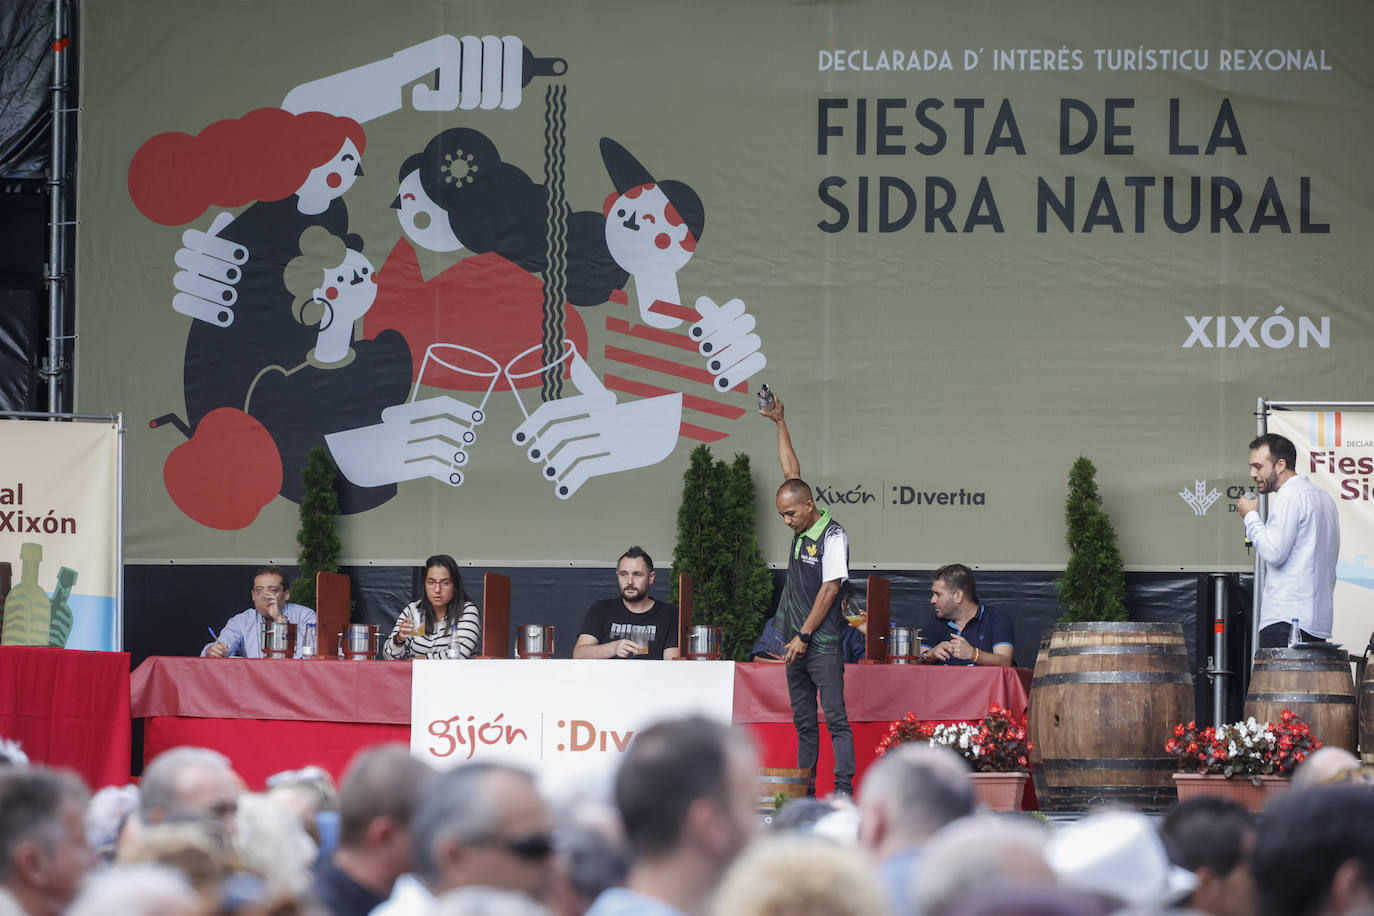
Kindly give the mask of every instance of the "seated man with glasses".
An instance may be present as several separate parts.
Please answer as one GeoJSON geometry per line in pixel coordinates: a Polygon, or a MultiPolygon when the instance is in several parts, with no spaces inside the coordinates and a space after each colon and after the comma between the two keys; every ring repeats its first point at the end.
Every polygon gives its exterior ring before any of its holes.
{"type": "MultiPolygon", "coordinates": [[[[265,620],[295,624],[298,628],[303,624],[316,624],[316,613],[312,609],[288,602],[290,595],[288,582],[284,572],[276,566],[265,566],[256,569],[251,594],[253,606],[229,619],[215,640],[204,647],[200,653],[201,657],[216,658],[236,656],[248,658],[262,658],[261,627],[265,620]]],[[[297,639],[296,657],[300,657],[301,641],[297,639]]]]}

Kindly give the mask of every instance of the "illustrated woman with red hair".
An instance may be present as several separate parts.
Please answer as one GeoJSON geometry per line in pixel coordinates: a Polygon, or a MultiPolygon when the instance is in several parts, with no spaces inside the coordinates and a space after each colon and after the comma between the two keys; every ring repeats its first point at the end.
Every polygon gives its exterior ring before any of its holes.
{"type": "Polygon", "coordinates": [[[348,215],[341,197],[362,173],[360,161],[366,143],[363,128],[352,119],[316,112],[298,114],[264,107],[236,119],[215,122],[194,136],[177,132],[160,134],[144,142],[132,159],[128,175],[129,193],[136,207],[151,220],[170,227],[190,223],[212,207],[247,207],[234,218],[221,214],[206,234],[191,230],[182,238],[204,242],[200,250],[188,246],[177,254],[176,308],[196,318],[188,333],[183,378],[188,423],[193,429],[208,412],[218,407],[242,408],[249,387],[262,366],[291,359],[311,348],[315,332],[294,320],[283,274],[286,264],[300,255],[299,240],[304,229],[319,225],[361,251],[361,240],[348,234],[348,215]]]}
{"type": "Polygon", "coordinates": [[[193,519],[210,527],[233,530],[248,525],[279,490],[297,492],[299,480],[284,482],[278,444],[260,420],[244,411],[253,381],[266,366],[295,366],[316,341],[317,329],[298,322],[292,312],[293,297],[283,282],[286,265],[301,254],[300,240],[305,229],[317,225],[361,252],[361,239],[348,233],[348,215],[342,197],[362,173],[360,161],[367,140],[357,121],[320,112],[294,113],[267,107],[211,124],[194,136],[178,132],[158,134],[142,144],[129,164],[128,187],[133,204],[150,220],[170,227],[194,222],[211,208],[244,208],[235,216],[222,211],[207,230],[187,229],[176,258],[174,309],[192,318],[184,354],[183,381],[186,421],[172,413],[151,422],[154,427],[169,421],[193,440],[175,448],[164,466],[164,480],[174,501],[193,519]]]}

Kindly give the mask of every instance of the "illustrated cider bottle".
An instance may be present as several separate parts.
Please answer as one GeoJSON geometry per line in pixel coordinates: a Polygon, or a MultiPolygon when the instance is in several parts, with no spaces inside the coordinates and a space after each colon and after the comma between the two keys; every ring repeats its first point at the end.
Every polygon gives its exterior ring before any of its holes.
{"type": "Polygon", "coordinates": [[[78,575],[75,570],[62,566],[59,570],[56,587],[50,602],[50,621],[48,645],[52,647],[64,648],[70,635],[74,620],[68,600],[78,575]]]}
{"type": "Polygon", "coordinates": [[[4,605],[6,598],[11,588],[12,576],[12,565],[8,562],[0,562],[0,632],[3,628],[4,605]]]}
{"type": "Polygon", "coordinates": [[[0,644],[8,646],[48,646],[51,612],[49,597],[38,584],[39,569],[42,556],[42,546],[37,543],[24,543],[21,548],[22,573],[20,582],[12,588],[6,599],[3,633],[0,637],[0,644]]]}

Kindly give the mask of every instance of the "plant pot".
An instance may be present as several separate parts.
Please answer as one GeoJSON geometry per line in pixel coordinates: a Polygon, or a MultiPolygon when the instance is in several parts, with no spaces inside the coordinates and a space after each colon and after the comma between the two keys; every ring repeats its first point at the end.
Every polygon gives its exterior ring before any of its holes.
{"type": "Polygon", "coordinates": [[[1279,776],[1259,776],[1259,786],[1254,783],[1255,777],[1241,776],[1230,778],[1217,774],[1174,773],[1172,777],[1178,793],[1178,800],[1182,802],[1194,797],[1217,796],[1229,798],[1253,812],[1260,812],[1274,797],[1287,791],[1291,784],[1291,778],[1279,776]]]}
{"type": "Polygon", "coordinates": [[[1021,811],[1028,772],[1016,772],[975,772],[970,775],[975,796],[982,805],[994,811],[1021,811]]]}

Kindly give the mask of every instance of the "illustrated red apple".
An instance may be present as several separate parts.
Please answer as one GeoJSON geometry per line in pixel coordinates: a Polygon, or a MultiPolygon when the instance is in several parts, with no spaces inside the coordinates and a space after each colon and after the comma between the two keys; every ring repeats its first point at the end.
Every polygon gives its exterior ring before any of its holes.
{"type": "Polygon", "coordinates": [[[223,530],[237,530],[252,524],[260,510],[280,492],[283,478],[282,464],[276,444],[264,426],[252,416],[239,409],[222,407],[205,415],[188,441],[177,447],[167,456],[163,471],[167,491],[176,504],[187,516],[205,526],[223,530]]]}

